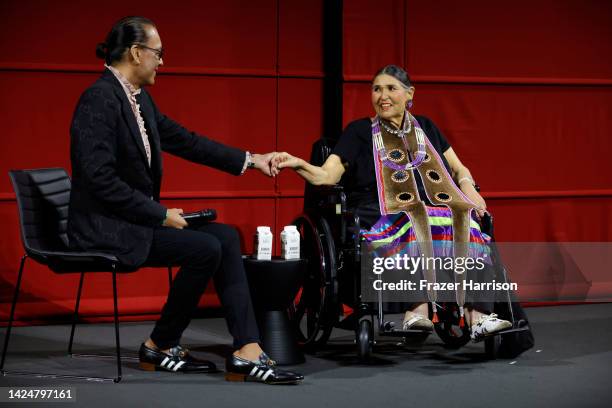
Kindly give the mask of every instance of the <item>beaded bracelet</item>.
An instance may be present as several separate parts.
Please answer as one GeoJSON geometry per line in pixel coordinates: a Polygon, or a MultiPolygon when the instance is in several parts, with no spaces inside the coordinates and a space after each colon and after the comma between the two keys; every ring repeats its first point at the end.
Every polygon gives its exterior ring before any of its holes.
{"type": "Polygon", "coordinates": [[[474,180],[472,178],[465,176],[467,177],[464,177],[460,179],[459,179],[457,184],[460,185],[463,181],[467,180],[471,182],[472,186],[476,185],[475,184],[474,180]]]}

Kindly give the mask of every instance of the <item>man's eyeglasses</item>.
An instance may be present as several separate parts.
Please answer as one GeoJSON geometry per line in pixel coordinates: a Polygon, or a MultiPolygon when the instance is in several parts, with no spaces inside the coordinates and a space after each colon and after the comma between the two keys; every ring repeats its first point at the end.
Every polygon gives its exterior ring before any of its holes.
{"type": "Polygon", "coordinates": [[[159,60],[161,60],[163,58],[164,50],[163,48],[158,49],[146,46],[142,44],[133,44],[141,48],[143,48],[151,51],[155,53],[158,59],[159,60]]]}

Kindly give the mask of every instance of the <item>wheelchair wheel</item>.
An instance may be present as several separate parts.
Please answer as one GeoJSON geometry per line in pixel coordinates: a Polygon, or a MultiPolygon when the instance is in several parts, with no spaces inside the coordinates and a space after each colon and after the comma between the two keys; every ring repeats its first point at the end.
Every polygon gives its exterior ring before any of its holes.
{"type": "Polygon", "coordinates": [[[294,302],[291,313],[297,339],[299,343],[308,349],[314,349],[325,345],[339,317],[339,312],[337,300],[336,265],[336,256],[334,243],[329,225],[324,218],[320,218],[316,221],[311,217],[305,214],[293,221],[301,235],[301,257],[307,260],[307,272],[300,292],[294,302]]]}
{"type": "Polygon", "coordinates": [[[487,337],[484,341],[485,353],[488,359],[493,360],[497,359],[499,355],[499,352],[501,344],[501,335],[495,335],[493,336],[487,337]]]}
{"type": "Polygon", "coordinates": [[[373,333],[372,322],[368,319],[364,319],[360,321],[356,335],[356,342],[358,350],[358,356],[361,361],[367,360],[370,356],[372,351],[373,339],[373,333]]]}
{"type": "Polygon", "coordinates": [[[467,325],[463,327],[459,327],[459,310],[457,305],[453,303],[442,303],[437,310],[439,321],[434,327],[437,334],[443,342],[446,347],[454,349],[462,347],[470,341],[470,334],[467,325]]]}

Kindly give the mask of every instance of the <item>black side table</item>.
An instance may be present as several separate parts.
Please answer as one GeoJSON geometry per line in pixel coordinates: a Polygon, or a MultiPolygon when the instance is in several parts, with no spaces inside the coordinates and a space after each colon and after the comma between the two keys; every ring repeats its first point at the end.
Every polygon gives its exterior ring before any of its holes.
{"type": "Polygon", "coordinates": [[[300,364],[305,361],[303,353],[299,350],[292,325],[287,314],[287,309],[294,299],[302,283],[305,272],[306,261],[301,259],[291,260],[286,260],[276,257],[271,260],[258,260],[247,257],[242,257],[249,282],[250,289],[264,350],[280,365],[291,365],[300,364]]]}

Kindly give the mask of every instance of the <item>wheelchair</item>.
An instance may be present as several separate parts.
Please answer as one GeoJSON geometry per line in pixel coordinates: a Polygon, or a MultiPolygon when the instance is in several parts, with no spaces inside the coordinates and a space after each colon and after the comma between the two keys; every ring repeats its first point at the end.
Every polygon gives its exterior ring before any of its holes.
{"type": "MultiPolygon", "coordinates": [[[[294,219],[293,223],[301,233],[301,257],[307,260],[307,272],[301,288],[290,311],[297,339],[306,351],[316,352],[325,346],[334,328],[354,331],[358,358],[364,362],[371,356],[375,343],[375,327],[378,336],[401,338],[405,343],[417,345],[425,341],[430,333],[419,330],[402,330],[394,327],[394,322],[385,320],[381,294],[377,302],[362,302],[359,274],[355,272],[360,270],[361,252],[360,217],[347,209],[347,197],[341,182],[336,186],[312,186],[306,183],[303,213],[294,219]],[[352,310],[345,317],[344,304],[352,310]]],[[[467,325],[460,324],[459,308],[456,303],[439,302],[437,311],[439,322],[434,325],[435,332],[447,348],[458,349],[470,341],[470,333],[467,325]]],[[[529,329],[527,320],[515,319],[512,310],[512,301],[508,292],[508,302],[512,327],[483,339],[485,354],[488,359],[498,358],[503,336],[529,329]]],[[[312,146],[311,163],[320,167],[331,153],[334,141],[322,137],[312,146]]],[[[493,244],[492,253],[495,269],[507,280],[506,273],[493,244]]],[[[481,230],[493,238],[492,217],[488,215],[482,219],[481,230]]]]}

